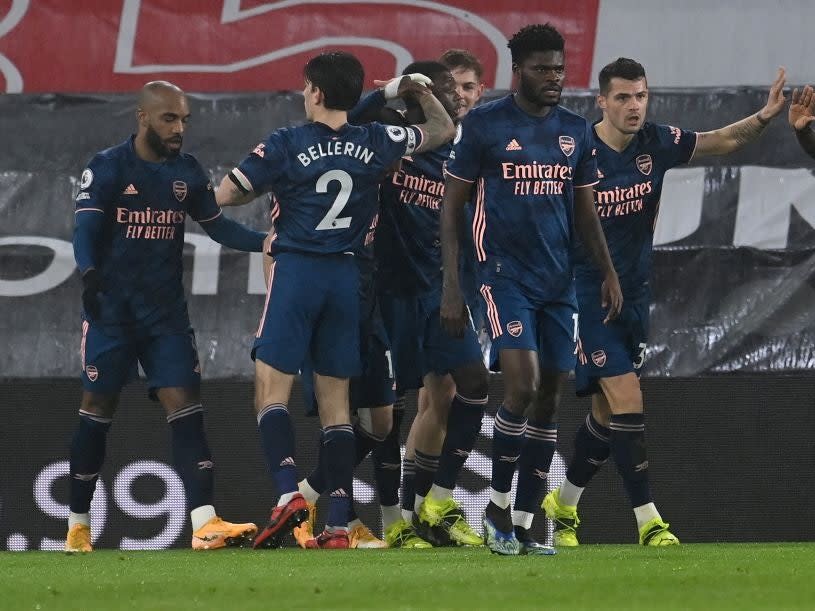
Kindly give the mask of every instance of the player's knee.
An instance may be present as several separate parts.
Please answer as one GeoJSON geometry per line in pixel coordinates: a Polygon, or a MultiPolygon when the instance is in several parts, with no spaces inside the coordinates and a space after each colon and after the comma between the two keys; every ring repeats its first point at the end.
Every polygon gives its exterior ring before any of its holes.
{"type": "Polygon", "coordinates": [[[525,414],[536,401],[537,393],[537,384],[525,383],[505,391],[504,407],[514,414],[520,416],[525,414]]]}
{"type": "Polygon", "coordinates": [[[458,394],[469,399],[482,399],[487,396],[489,384],[489,375],[483,363],[475,363],[455,370],[452,375],[455,382],[458,394]]]}
{"type": "Polygon", "coordinates": [[[115,413],[118,402],[118,396],[101,395],[87,392],[83,394],[80,408],[82,412],[95,416],[108,419],[112,419],[115,413]]]}
{"type": "Polygon", "coordinates": [[[601,380],[601,386],[612,413],[637,413],[643,411],[643,400],[638,378],[633,374],[626,374],[626,375],[601,380]]]}
{"type": "Polygon", "coordinates": [[[393,411],[392,406],[373,408],[365,408],[357,410],[358,414],[358,425],[366,432],[373,437],[379,439],[384,439],[388,436],[392,429],[393,423],[393,411]]]}

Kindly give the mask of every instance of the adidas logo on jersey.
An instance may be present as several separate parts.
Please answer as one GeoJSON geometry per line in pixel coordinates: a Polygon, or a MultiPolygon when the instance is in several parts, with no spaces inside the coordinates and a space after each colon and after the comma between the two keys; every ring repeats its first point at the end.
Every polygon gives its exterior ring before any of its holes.
{"type": "Polygon", "coordinates": [[[294,459],[291,457],[286,457],[281,461],[279,466],[283,467],[284,466],[292,466],[292,467],[296,466],[295,463],[294,459]]]}
{"type": "Polygon", "coordinates": [[[508,151],[517,151],[522,150],[522,146],[519,144],[517,140],[513,138],[507,145],[505,150],[508,151]]]}
{"type": "Polygon", "coordinates": [[[123,195],[137,195],[138,191],[132,183],[127,186],[123,192],[123,195]]]}

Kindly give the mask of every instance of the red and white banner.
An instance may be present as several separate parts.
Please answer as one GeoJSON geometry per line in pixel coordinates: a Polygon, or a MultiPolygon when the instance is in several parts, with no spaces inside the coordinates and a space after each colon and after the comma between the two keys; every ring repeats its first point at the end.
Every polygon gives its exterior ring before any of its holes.
{"type": "Polygon", "coordinates": [[[327,48],[341,48],[358,54],[366,68],[366,87],[373,87],[372,79],[390,77],[412,61],[436,58],[449,47],[469,49],[483,61],[487,87],[507,88],[511,87],[511,62],[506,39],[526,24],[551,22],[567,37],[568,87],[586,87],[590,82],[599,0],[515,0],[509,3],[492,0],[455,0],[444,2],[417,0],[308,1],[292,0],[265,2],[258,0],[0,0],[0,92],[130,92],[151,79],[169,79],[190,92],[299,90],[302,86],[302,67],[309,57],[327,48]]]}

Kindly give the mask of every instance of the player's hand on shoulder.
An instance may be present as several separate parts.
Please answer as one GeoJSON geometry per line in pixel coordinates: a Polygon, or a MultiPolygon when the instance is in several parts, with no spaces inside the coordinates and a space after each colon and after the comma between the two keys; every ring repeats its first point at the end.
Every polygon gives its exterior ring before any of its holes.
{"type": "Polygon", "coordinates": [[[458,338],[463,337],[466,326],[469,318],[463,296],[459,290],[455,290],[443,289],[442,294],[440,312],[441,323],[442,327],[448,335],[458,338]]]}
{"type": "Polygon", "coordinates": [[[610,271],[606,276],[601,286],[602,308],[608,308],[607,315],[603,322],[606,324],[610,321],[616,319],[619,315],[621,311],[623,303],[623,296],[622,291],[616,271],[610,271]]]}
{"type": "Polygon", "coordinates": [[[791,102],[788,113],[788,121],[790,126],[796,131],[802,131],[810,126],[815,119],[815,91],[812,86],[806,85],[800,93],[797,88],[793,90],[791,102]]]}
{"type": "Polygon", "coordinates": [[[87,318],[91,320],[98,319],[100,315],[101,309],[99,298],[99,294],[101,291],[101,279],[98,271],[93,268],[89,268],[82,276],[83,289],[82,294],[82,306],[87,318]]]}
{"type": "Polygon", "coordinates": [[[421,95],[427,93],[432,84],[432,80],[422,74],[416,73],[395,77],[387,81],[379,80],[375,80],[374,83],[377,87],[381,87],[386,100],[401,98],[412,95],[421,95]]]}
{"type": "Polygon", "coordinates": [[[781,113],[785,105],[786,99],[784,96],[783,90],[786,80],[786,75],[784,67],[779,67],[776,78],[770,88],[766,105],[757,113],[759,120],[765,123],[769,121],[776,116],[781,113]]]}

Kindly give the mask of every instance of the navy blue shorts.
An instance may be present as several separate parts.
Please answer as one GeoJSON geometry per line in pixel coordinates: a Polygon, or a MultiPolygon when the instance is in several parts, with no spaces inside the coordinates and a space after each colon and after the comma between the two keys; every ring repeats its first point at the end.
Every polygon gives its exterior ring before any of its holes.
{"type": "MultiPolygon", "coordinates": [[[[349,402],[351,410],[389,406],[395,402],[395,381],[389,342],[378,307],[370,308],[363,307],[363,312],[368,311],[369,316],[363,320],[360,330],[362,342],[361,360],[363,373],[350,379],[350,398],[349,402]]],[[[313,380],[313,367],[308,358],[301,369],[301,383],[303,390],[303,397],[306,408],[306,415],[317,416],[317,408],[313,380]]]]}
{"type": "Polygon", "coordinates": [[[83,321],[83,328],[81,348],[82,370],[81,376],[83,387],[86,391],[102,394],[118,394],[126,384],[138,377],[138,364],[140,363],[147,377],[151,395],[159,388],[196,388],[200,386],[201,373],[194,333],[191,328],[184,332],[164,334],[152,336],[148,333],[125,336],[108,336],[87,321],[83,321]]]}
{"type": "Polygon", "coordinates": [[[607,312],[601,307],[599,295],[583,296],[578,298],[580,317],[578,364],[575,371],[576,383],[576,391],[579,396],[585,396],[601,392],[598,379],[622,375],[634,371],[639,377],[644,360],[649,328],[649,302],[624,302],[620,316],[606,324],[602,324],[607,312]]]}
{"type": "Polygon", "coordinates": [[[568,372],[575,368],[578,333],[578,315],[576,306],[570,303],[553,302],[537,303],[529,299],[518,284],[508,279],[498,278],[489,285],[483,283],[481,290],[486,309],[487,329],[492,340],[491,355],[495,361],[503,349],[531,350],[537,352],[541,368],[550,371],[568,372]]]}
{"type": "Polygon", "coordinates": [[[443,375],[465,365],[482,360],[482,354],[476,331],[470,323],[462,338],[453,338],[442,329],[440,319],[441,291],[432,291],[420,296],[408,296],[380,295],[380,308],[390,342],[396,379],[397,393],[422,387],[422,378],[429,373],[443,375]]]}
{"type": "Polygon", "coordinates": [[[351,255],[314,255],[284,252],[276,255],[270,268],[266,301],[252,351],[252,359],[258,359],[282,372],[295,375],[300,371],[308,356],[316,372],[323,375],[341,378],[350,378],[360,374],[359,291],[359,269],[351,255]]]}

